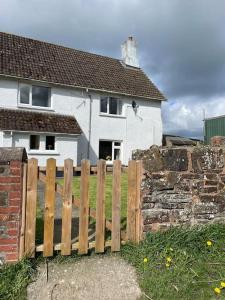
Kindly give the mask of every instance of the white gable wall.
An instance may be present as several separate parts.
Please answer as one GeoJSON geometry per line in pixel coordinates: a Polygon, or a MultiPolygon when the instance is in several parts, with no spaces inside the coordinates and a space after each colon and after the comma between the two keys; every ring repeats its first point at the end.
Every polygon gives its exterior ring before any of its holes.
{"type": "MultiPolygon", "coordinates": [[[[123,103],[123,116],[108,116],[100,114],[100,93],[89,91],[92,98],[91,140],[90,155],[91,163],[95,165],[98,158],[99,148],[99,140],[114,140],[122,142],[122,160],[123,164],[127,164],[134,149],[145,149],[149,147],[153,144],[161,145],[162,133],[161,106],[161,102],[156,100],[146,100],[138,98],[119,96],[123,103]],[[139,106],[136,114],[131,105],[134,99],[139,106]]],[[[60,86],[52,86],[52,108],[57,113],[74,115],[83,132],[78,141],[78,145],[68,136],[64,135],[64,139],[58,140],[58,152],[60,153],[57,159],[62,165],[62,158],[67,157],[75,158],[74,150],[77,149],[76,161],[79,165],[82,158],[87,158],[89,126],[90,100],[86,91],[81,89],[58,87],[60,86]]],[[[17,107],[18,83],[16,80],[0,79],[0,106],[9,107],[17,107]]],[[[28,147],[29,143],[29,135],[24,140],[21,135],[20,142],[14,142],[15,146],[23,146],[22,141],[24,142],[24,146],[28,147]]],[[[39,154],[38,159],[42,160],[43,155],[39,154]]],[[[108,95],[107,92],[101,95],[108,95]]],[[[2,138],[6,144],[5,138],[2,138]]]]}

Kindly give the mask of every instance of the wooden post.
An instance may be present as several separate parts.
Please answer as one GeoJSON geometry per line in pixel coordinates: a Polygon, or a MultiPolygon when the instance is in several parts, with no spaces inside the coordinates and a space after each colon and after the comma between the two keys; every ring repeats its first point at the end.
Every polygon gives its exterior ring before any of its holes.
{"type": "Polygon", "coordinates": [[[88,234],[89,214],[89,186],[90,166],[90,162],[87,160],[82,160],[81,165],[81,171],[80,192],[80,204],[79,225],[79,244],[78,253],[81,254],[86,254],[88,251],[88,234]]]}
{"type": "Polygon", "coordinates": [[[96,253],[100,253],[104,252],[105,244],[105,186],[106,166],[106,162],[103,160],[99,160],[97,164],[97,191],[96,212],[96,240],[95,251],[96,253]]]}
{"type": "Polygon", "coordinates": [[[71,236],[72,214],[72,195],[73,173],[73,160],[69,159],[68,159],[64,161],[64,176],[63,197],[62,218],[62,232],[61,243],[62,241],[61,250],[61,254],[64,255],[70,255],[71,253],[71,236]]]}
{"type": "Polygon", "coordinates": [[[121,161],[119,160],[115,160],[113,164],[113,183],[112,204],[112,243],[111,250],[114,251],[120,251],[120,245],[121,241],[120,234],[120,215],[121,195],[121,161]]]}
{"type": "Polygon", "coordinates": [[[23,181],[22,198],[22,212],[21,229],[20,233],[19,256],[20,261],[23,257],[25,252],[25,231],[26,213],[26,199],[27,181],[27,163],[24,163],[23,166],[23,178],[22,183],[23,181]]]}
{"type": "Polygon", "coordinates": [[[135,213],[136,207],[136,161],[130,160],[128,164],[128,195],[127,214],[127,239],[130,241],[135,242],[136,240],[136,230],[135,226],[136,220],[136,211],[135,213]]]}
{"type": "Polygon", "coordinates": [[[44,248],[43,255],[44,257],[53,256],[53,249],[54,227],[54,221],[55,199],[55,188],[56,166],[56,160],[50,157],[47,161],[46,177],[45,196],[45,203],[44,224],[44,248]]]}
{"type": "Polygon", "coordinates": [[[142,227],[141,210],[141,190],[142,172],[143,172],[142,165],[142,161],[136,161],[136,222],[135,220],[136,226],[136,242],[139,243],[142,237],[142,227]]]}
{"type": "Polygon", "coordinates": [[[38,167],[38,163],[37,159],[33,158],[28,160],[27,179],[27,201],[26,206],[25,239],[25,254],[30,257],[34,257],[35,253],[35,244],[36,222],[36,216],[37,194],[37,181],[38,167]]]}

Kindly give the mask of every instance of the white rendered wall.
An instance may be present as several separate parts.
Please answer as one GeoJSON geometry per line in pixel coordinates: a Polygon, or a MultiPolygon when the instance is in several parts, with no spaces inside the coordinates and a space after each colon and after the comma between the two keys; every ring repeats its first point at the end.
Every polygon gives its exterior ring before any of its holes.
{"type": "MultiPolygon", "coordinates": [[[[123,102],[123,116],[108,116],[100,114],[100,93],[88,91],[92,97],[91,141],[90,154],[90,159],[92,164],[96,164],[98,158],[99,148],[99,140],[103,139],[108,140],[116,140],[122,142],[122,163],[127,164],[132,155],[132,151],[136,149],[144,149],[148,148],[153,144],[161,145],[162,139],[161,101],[154,100],[144,100],[137,98],[127,97],[121,96],[120,98],[123,102]],[[138,106],[137,112],[134,111],[131,105],[134,99],[138,106]]],[[[89,133],[89,122],[90,100],[86,91],[80,89],[59,87],[53,86],[51,90],[52,94],[52,108],[56,113],[74,115],[83,132],[75,146],[67,137],[60,141],[58,150],[59,154],[60,165],[63,159],[70,156],[73,160],[75,156],[79,165],[82,158],[87,158],[88,141],[89,133]],[[77,153],[75,155],[75,149],[77,149],[77,153]]],[[[18,84],[16,81],[0,80],[0,106],[13,107],[17,108],[17,94],[18,84]]],[[[21,140],[14,145],[23,146],[21,141],[28,144],[21,136],[21,140]]],[[[46,155],[42,156],[38,156],[40,161],[46,161],[46,155]]],[[[103,95],[109,95],[106,93],[103,95]]]]}
{"type": "Polygon", "coordinates": [[[56,160],[57,166],[63,166],[65,159],[69,158],[73,160],[75,166],[77,163],[77,146],[78,140],[76,137],[72,136],[60,135],[56,135],[55,144],[55,151],[45,151],[45,134],[40,134],[40,151],[33,150],[29,150],[29,140],[30,136],[29,133],[25,133],[13,132],[11,136],[12,136],[11,140],[11,144],[9,143],[7,138],[8,134],[6,135],[4,134],[3,142],[3,146],[8,147],[25,147],[29,158],[37,158],[38,160],[39,166],[46,166],[46,160],[49,158],[55,158],[56,160]]]}

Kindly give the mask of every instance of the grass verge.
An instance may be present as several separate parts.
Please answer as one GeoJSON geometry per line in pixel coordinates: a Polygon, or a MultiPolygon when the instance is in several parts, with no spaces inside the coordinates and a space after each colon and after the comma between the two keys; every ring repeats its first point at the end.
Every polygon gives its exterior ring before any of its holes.
{"type": "Polygon", "coordinates": [[[136,267],[139,279],[140,286],[143,291],[143,299],[166,300],[188,300],[225,299],[225,288],[221,288],[221,282],[225,282],[225,225],[219,224],[215,224],[202,227],[184,228],[173,228],[163,233],[150,233],[140,245],[127,245],[123,247],[121,253],[123,257],[136,267]],[[215,291],[216,286],[219,289],[215,291]]]}
{"type": "Polygon", "coordinates": [[[13,300],[17,299],[21,300],[26,299],[26,288],[30,281],[35,268],[31,261],[27,259],[25,259],[15,264],[9,264],[5,265],[0,268],[0,299],[3,300],[13,300]]]}

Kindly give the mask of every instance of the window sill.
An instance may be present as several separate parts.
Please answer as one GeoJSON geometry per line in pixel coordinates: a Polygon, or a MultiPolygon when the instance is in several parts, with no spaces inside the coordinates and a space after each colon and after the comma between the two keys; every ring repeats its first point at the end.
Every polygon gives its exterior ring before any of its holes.
{"type": "Polygon", "coordinates": [[[99,116],[103,117],[107,117],[118,118],[124,119],[127,117],[123,115],[108,114],[106,113],[100,113],[99,116]]]}
{"type": "Polygon", "coordinates": [[[28,153],[30,155],[60,155],[60,153],[54,150],[42,150],[44,151],[38,150],[29,150],[28,153]]]}
{"type": "Polygon", "coordinates": [[[23,109],[25,108],[31,110],[51,111],[54,112],[55,110],[53,108],[47,107],[31,106],[29,105],[18,104],[18,108],[23,108],[23,109]]]}

